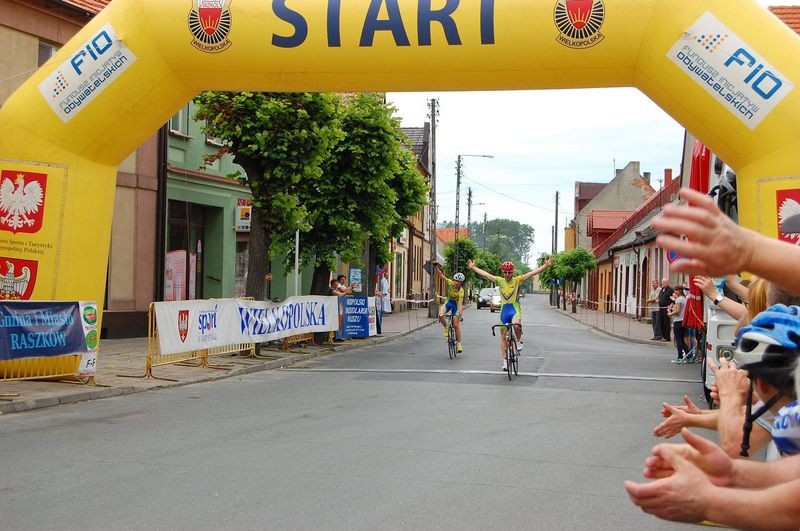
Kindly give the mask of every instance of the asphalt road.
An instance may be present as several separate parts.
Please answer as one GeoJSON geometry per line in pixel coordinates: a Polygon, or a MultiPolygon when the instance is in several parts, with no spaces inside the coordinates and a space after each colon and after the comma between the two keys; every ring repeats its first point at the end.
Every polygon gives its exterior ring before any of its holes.
{"type": "Polygon", "coordinates": [[[649,431],[658,422],[661,401],[677,402],[684,393],[697,397],[700,391],[697,367],[670,365],[671,351],[659,345],[647,346],[609,338],[549,309],[543,296],[523,299],[525,342],[519,377],[510,382],[500,370],[499,340],[490,334],[499,314],[469,309],[463,322],[465,353],[450,361],[440,326],[432,326],[397,341],[319,358],[300,367],[0,417],[3,479],[0,483],[0,521],[4,529],[612,529],[673,529],[685,527],[646,516],[631,504],[621,485],[625,479],[640,480],[643,461],[655,441],[649,431]]]}

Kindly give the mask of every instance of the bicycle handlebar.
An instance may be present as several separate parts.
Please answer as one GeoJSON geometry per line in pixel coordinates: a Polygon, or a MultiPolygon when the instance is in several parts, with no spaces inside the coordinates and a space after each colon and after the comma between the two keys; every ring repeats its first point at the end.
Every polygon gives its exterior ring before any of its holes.
{"type": "Polygon", "coordinates": [[[512,326],[512,323],[508,323],[504,324],[500,324],[494,325],[491,327],[493,336],[496,336],[495,329],[495,328],[500,327],[505,327],[512,326]]]}

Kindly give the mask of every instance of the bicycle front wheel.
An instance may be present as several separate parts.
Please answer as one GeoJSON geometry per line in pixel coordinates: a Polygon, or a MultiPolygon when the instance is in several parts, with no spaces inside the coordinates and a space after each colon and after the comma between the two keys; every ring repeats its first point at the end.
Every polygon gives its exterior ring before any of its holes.
{"type": "Polygon", "coordinates": [[[456,341],[454,337],[454,331],[451,326],[449,329],[448,342],[448,346],[449,358],[452,359],[456,356],[456,341]]]}
{"type": "Polygon", "coordinates": [[[513,353],[513,364],[514,376],[518,375],[518,367],[519,353],[517,349],[516,342],[512,343],[511,349],[513,353]]]}
{"type": "Polygon", "coordinates": [[[509,381],[512,377],[514,358],[513,343],[508,340],[506,350],[506,364],[509,381]]]}

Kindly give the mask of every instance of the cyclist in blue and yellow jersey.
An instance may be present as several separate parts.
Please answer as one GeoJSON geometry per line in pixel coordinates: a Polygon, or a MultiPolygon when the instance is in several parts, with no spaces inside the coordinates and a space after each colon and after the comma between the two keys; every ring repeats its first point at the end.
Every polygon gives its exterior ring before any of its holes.
{"type": "Polygon", "coordinates": [[[457,348],[457,352],[463,352],[463,348],[461,344],[461,335],[460,322],[462,318],[463,312],[464,293],[463,284],[465,277],[463,273],[455,273],[452,280],[448,279],[443,272],[441,267],[438,263],[434,263],[437,274],[446,284],[446,295],[444,301],[439,310],[439,320],[444,328],[444,334],[447,338],[448,332],[446,321],[444,316],[449,312],[453,315],[453,324],[456,334],[457,348]]]}
{"type": "MultiPolygon", "coordinates": [[[[553,262],[552,258],[546,261],[543,265],[522,275],[513,276],[515,265],[510,261],[503,262],[501,268],[502,276],[495,276],[477,267],[472,259],[467,262],[468,267],[477,274],[498,285],[501,299],[500,324],[505,325],[511,323],[514,327],[514,331],[518,341],[518,350],[522,351],[523,345],[521,339],[522,334],[521,319],[521,312],[518,300],[520,284],[551,266],[553,262]]],[[[501,347],[501,354],[503,361],[502,370],[506,370],[507,366],[506,356],[505,333],[500,335],[501,347]]]]}

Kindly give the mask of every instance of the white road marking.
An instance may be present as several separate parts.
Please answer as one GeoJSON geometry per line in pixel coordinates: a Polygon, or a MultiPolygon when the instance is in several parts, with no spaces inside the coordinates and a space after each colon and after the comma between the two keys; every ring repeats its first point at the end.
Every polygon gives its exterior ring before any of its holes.
{"type": "MultiPolygon", "coordinates": [[[[505,371],[477,370],[422,369],[366,369],[350,368],[346,369],[330,368],[318,368],[289,367],[280,369],[281,371],[308,372],[353,373],[353,372],[370,373],[429,374],[452,374],[475,375],[506,374],[505,371]]],[[[527,372],[519,372],[519,376],[536,377],[568,378],[620,380],[689,383],[700,383],[700,379],[686,379],[655,377],[610,375],[602,374],[562,373],[527,372]]]]}

